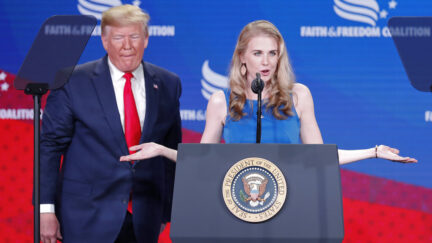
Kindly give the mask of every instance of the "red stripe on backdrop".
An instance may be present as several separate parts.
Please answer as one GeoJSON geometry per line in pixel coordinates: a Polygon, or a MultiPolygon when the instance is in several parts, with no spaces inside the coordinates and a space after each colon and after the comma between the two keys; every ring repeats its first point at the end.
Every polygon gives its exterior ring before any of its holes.
{"type": "Polygon", "coordinates": [[[199,143],[201,139],[202,134],[191,130],[185,129],[183,127],[182,132],[182,143],[199,143]]]}
{"type": "Polygon", "coordinates": [[[345,198],[343,199],[345,236],[344,243],[384,242],[401,243],[411,242],[415,243],[428,242],[432,242],[432,214],[419,211],[401,208],[345,198]]]}
{"type": "Polygon", "coordinates": [[[10,120],[0,120],[0,132],[1,136],[0,143],[0,152],[1,156],[0,167],[0,238],[2,242],[31,242],[33,234],[33,207],[31,203],[33,179],[33,127],[31,123],[22,122],[10,120]]]}
{"type": "Polygon", "coordinates": [[[341,177],[343,197],[372,203],[376,203],[384,205],[420,211],[427,213],[432,213],[432,189],[408,184],[396,181],[378,177],[342,169],[341,172],[341,177]]]}

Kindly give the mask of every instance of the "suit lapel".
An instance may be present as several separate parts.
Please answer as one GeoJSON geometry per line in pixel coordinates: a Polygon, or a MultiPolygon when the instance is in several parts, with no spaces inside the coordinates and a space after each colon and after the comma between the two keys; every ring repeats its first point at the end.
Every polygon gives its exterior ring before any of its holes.
{"type": "Polygon", "coordinates": [[[159,81],[155,74],[153,69],[147,64],[143,61],[143,67],[145,80],[146,98],[146,112],[145,119],[142,131],[141,142],[146,142],[150,141],[151,137],[152,130],[155,125],[158,114],[159,98],[159,81]]]}
{"type": "MultiPolygon", "coordinates": [[[[105,115],[115,141],[116,141],[117,146],[121,151],[121,155],[125,155],[129,154],[124,134],[116,101],[114,89],[111,78],[107,61],[107,55],[96,66],[94,76],[92,80],[96,90],[97,95],[100,101],[103,111],[105,115]]],[[[121,163],[128,167],[128,163],[121,163]]]]}

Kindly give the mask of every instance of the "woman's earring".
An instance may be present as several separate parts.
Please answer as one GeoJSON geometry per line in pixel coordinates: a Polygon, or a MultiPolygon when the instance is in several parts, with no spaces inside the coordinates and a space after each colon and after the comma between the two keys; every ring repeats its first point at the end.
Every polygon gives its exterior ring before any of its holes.
{"type": "Polygon", "coordinates": [[[247,71],[246,64],[244,63],[242,63],[240,70],[242,76],[245,76],[247,71]]]}

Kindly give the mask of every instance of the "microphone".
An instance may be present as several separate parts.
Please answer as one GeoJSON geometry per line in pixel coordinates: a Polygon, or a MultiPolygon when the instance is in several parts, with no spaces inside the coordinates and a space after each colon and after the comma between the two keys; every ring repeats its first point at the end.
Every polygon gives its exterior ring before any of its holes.
{"type": "Polygon", "coordinates": [[[257,94],[262,92],[264,87],[264,83],[260,77],[260,73],[256,73],[256,79],[253,80],[251,86],[252,91],[257,94]]]}
{"type": "Polygon", "coordinates": [[[251,86],[252,91],[258,95],[257,100],[258,104],[257,111],[257,122],[256,139],[256,143],[260,143],[261,139],[261,116],[262,112],[261,107],[261,94],[263,90],[264,86],[264,83],[260,77],[260,73],[256,73],[256,79],[253,80],[251,86]]]}

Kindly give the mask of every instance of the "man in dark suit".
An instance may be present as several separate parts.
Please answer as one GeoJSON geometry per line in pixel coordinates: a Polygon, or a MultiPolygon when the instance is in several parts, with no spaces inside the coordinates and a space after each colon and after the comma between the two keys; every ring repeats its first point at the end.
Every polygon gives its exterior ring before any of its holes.
{"type": "Polygon", "coordinates": [[[131,5],[123,5],[104,11],[101,24],[103,45],[108,55],[101,59],[77,66],[67,85],[49,94],[43,117],[41,141],[41,238],[43,242],[56,242],[56,238],[63,238],[64,243],[89,242],[156,242],[162,226],[169,220],[174,176],[174,163],[167,160],[165,150],[174,151],[181,140],[181,124],[179,112],[179,99],[181,92],[180,80],[177,75],[142,60],[149,36],[147,26],[149,16],[139,8],[131,5]],[[154,158],[131,162],[120,162],[119,158],[132,152],[127,148],[139,143],[147,143],[149,149],[158,148],[154,158]]]}

